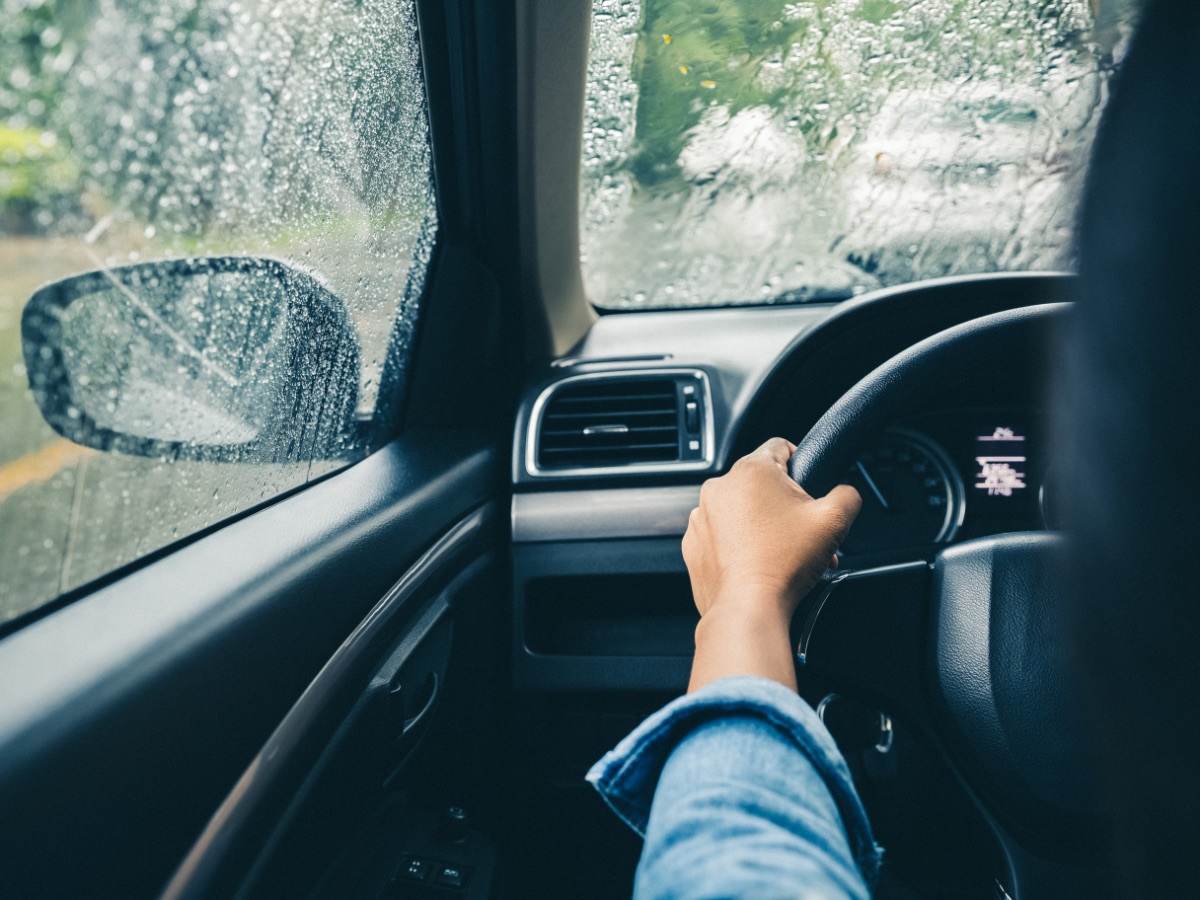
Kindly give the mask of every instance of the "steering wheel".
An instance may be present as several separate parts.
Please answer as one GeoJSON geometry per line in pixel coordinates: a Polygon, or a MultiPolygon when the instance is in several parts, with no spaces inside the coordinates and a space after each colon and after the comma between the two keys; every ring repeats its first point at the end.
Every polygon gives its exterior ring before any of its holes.
{"type": "MultiPolygon", "coordinates": [[[[1082,686],[1068,664],[1070,634],[1059,599],[1062,537],[1049,532],[1024,532],[981,538],[945,548],[933,558],[832,575],[806,599],[798,614],[798,661],[845,688],[866,696],[920,730],[942,752],[989,823],[1007,859],[997,884],[1018,900],[1103,893],[1102,824],[1082,721],[1082,686]]],[[[968,321],[924,340],[876,368],[836,402],[802,439],[790,461],[790,476],[817,497],[841,480],[864,445],[895,420],[950,401],[992,396],[1009,381],[1038,370],[1069,308],[1066,303],[1019,308],[968,321]]]]}

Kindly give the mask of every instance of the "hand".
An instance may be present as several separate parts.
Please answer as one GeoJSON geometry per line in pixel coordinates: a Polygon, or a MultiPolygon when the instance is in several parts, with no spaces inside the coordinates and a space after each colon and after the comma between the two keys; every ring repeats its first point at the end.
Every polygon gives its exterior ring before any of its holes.
{"type": "Polygon", "coordinates": [[[720,602],[739,604],[769,602],[789,617],[798,603],[829,566],[837,566],[836,551],[862,506],[857,490],[845,484],[835,488],[825,497],[816,501],[791,479],[786,467],[795,447],[783,438],[773,438],[736,463],[727,475],[707,481],[702,487],[699,506],[692,511],[682,547],[690,577],[695,601],[702,616],[720,602]]]}
{"type": "Polygon", "coordinates": [[[856,489],[841,484],[820,500],[811,497],[788,476],[787,465],[795,446],[781,438],[773,438],[735,464],[727,475],[705,482],[698,507],[692,512],[683,542],[683,555],[690,575],[694,600],[701,615],[691,689],[728,674],[758,674],[795,686],[788,630],[796,605],[829,566],[837,566],[836,551],[862,505],[856,489]]]}

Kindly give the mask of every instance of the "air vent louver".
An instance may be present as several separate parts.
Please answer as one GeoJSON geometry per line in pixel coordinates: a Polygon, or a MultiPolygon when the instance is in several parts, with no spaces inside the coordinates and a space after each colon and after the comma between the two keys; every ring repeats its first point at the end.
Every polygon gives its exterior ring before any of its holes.
{"type": "Polygon", "coordinates": [[[685,404],[698,402],[700,381],[691,375],[655,377],[616,377],[563,383],[551,393],[541,416],[537,450],[538,468],[549,471],[572,469],[617,467],[649,463],[667,464],[699,456],[699,435],[689,439],[685,422],[685,404]]]}
{"type": "Polygon", "coordinates": [[[637,471],[703,468],[711,462],[707,455],[711,441],[707,377],[699,370],[681,370],[572,376],[546,390],[535,407],[527,464],[529,473],[559,476],[600,474],[628,469],[637,471]]]}

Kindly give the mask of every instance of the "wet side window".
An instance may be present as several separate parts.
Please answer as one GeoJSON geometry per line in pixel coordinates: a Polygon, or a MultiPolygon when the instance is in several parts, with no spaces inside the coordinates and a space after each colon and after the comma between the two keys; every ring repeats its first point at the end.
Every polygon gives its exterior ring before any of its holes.
{"type": "Polygon", "coordinates": [[[0,0],[0,623],[196,531],[286,492],[369,453],[390,426],[436,229],[427,119],[413,0],[0,0]]]}

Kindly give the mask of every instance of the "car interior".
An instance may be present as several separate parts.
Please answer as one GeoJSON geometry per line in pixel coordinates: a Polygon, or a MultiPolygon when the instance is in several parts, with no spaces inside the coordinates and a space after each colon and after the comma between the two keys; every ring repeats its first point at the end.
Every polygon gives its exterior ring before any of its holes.
{"type": "MultiPolygon", "coordinates": [[[[637,60],[691,40],[650,22],[652,4],[581,0],[414,0],[411,59],[372,42],[371,66],[405,66],[424,92],[412,109],[389,99],[391,114],[428,124],[429,205],[403,259],[382,243],[373,265],[405,269],[378,284],[391,305],[374,333],[316,257],[232,244],[83,266],[20,297],[20,390],[44,429],[79,468],[135,457],[208,495],[235,489],[248,499],[73,580],[63,573],[33,602],[0,619],[0,896],[15,897],[595,898],[629,896],[641,844],[582,778],[640,720],[686,690],[698,618],[679,545],[703,483],[776,434],[797,442],[789,473],[814,496],[847,481],[863,495],[864,507],[832,571],[803,602],[793,626],[799,687],[843,750],[886,856],[880,898],[1166,897],[1129,886],[1125,841],[1150,827],[1103,780],[1134,757],[1147,785],[1194,800],[1195,767],[1120,729],[1160,730],[1169,709],[1179,742],[1195,731],[1195,710],[1163,701],[1194,673],[1193,616],[1158,652],[1116,599],[1096,600],[1085,628],[1063,585],[1064,527],[1081,510],[1101,546],[1163,556],[1092,575],[1094,597],[1189,596],[1179,571],[1196,513],[1176,505],[1195,478],[1185,467],[1193,398],[1195,305],[1186,270],[1200,189],[1191,152],[1200,114],[1162,111],[1170,85],[1192,85],[1196,14],[1156,2],[1102,56],[1104,80],[1094,87],[1098,137],[1046,165],[1085,195],[1082,207],[1048,205],[1071,221],[1061,266],[1027,265],[1010,235],[995,266],[951,248],[952,261],[901,272],[917,210],[871,260],[837,244],[829,256],[875,280],[870,290],[791,282],[743,302],[603,305],[587,267],[612,263],[615,294],[679,236],[641,233],[642,246],[590,243],[588,171],[595,135],[597,28],[631,13],[637,60]],[[1125,532],[1113,532],[1111,494],[1151,491],[1125,532]],[[235,465],[250,487],[213,486],[194,473],[235,465]],[[1086,698],[1103,689],[1114,699],[1101,727],[1086,698]],[[1102,644],[1126,662],[1121,678],[1096,663],[1102,644]]],[[[71,523],[113,536],[173,506],[88,517],[84,475],[75,475],[71,523]]],[[[720,228],[760,233],[753,204],[732,215],[714,192],[687,214],[723,216],[720,228]]],[[[900,150],[884,175],[923,193],[932,149],[920,144],[921,164],[904,176],[900,150]]],[[[1106,3],[1054,1],[1039,6],[1102,19],[1106,3]]],[[[837,3],[793,3],[773,16],[832,15],[837,3]]],[[[302,193],[321,176],[297,167],[279,194],[302,193]]],[[[27,519],[0,519],[0,536],[16,549],[27,519]]],[[[715,289],[725,276],[704,271],[679,292],[715,289]]],[[[0,464],[0,509],[19,501],[0,464]]],[[[1158,806],[1155,822],[1176,822],[1178,797],[1158,806]]],[[[394,208],[369,220],[385,231],[405,216],[394,208]]],[[[979,202],[969,186],[946,201],[947,209],[979,202]]],[[[118,7],[150,22],[155,3],[118,7]]],[[[271,32],[247,27],[245,39],[266,48],[271,32]]],[[[1187,844],[1185,823],[1156,853],[1187,844]]],[[[735,110],[712,133],[735,134],[735,110]]]]}

